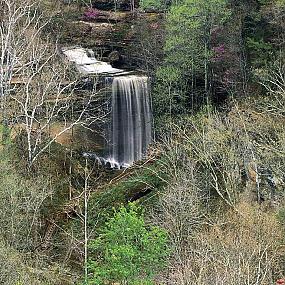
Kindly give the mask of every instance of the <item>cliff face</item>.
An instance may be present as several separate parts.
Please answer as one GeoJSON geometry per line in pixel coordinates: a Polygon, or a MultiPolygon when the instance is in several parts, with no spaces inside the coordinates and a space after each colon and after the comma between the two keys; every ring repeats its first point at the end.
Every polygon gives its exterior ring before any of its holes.
{"type": "MultiPolygon", "coordinates": [[[[90,48],[95,51],[97,58],[105,61],[109,61],[115,67],[131,69],[140,69],[147,70],[143,63],[147,62],[146,57],[149,51],[144,53],[142,49],[151,49],[153,40],[156,46],[161,44],[161,32],[159,28],[163,21],[163,15],[158,13],[145,13],[137,10],[138,2],[117,1],[115,6],[114,1],[98,0],[93,2],[92,8],[88,7],[81,7],[70,4],[64,4],[61,9],[61,14],[65,10],[64,21],[60,21],[57,28],[60,32],[60,42],[62,46],[71,45],[79,45],[83,47],[90,48]],[[145,47],[146,42],[149,47],[145,47]]],[[[161,49],[156,48],[156,52],[161,49]]]]}

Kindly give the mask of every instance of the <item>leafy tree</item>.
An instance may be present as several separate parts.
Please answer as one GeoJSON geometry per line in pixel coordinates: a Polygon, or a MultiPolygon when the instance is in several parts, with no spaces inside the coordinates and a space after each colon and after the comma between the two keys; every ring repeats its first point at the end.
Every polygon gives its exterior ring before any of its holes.
{"type": "Polygon", "coordinates": [[[165,55],[164,62],[157,72],[157,84],[155,88],[155,96],[154,101],[159,113],[166,113],[170,114],[174,112],[181,113],[181,106],[187,104],[194,106],[194,90],[198,80],[203,82],[203,87],[204,99],[208,97],[210,86],[210,60],[212,56],[211,37],[212,30],[225,22],[229,15],[229,11],[226,6],[227,0],[184,0],[183,2],[173,5],[168,14],[167,19],[166,28],[167,32],[164,49],[165,55]],[[175,109],[169,107],[169,105],[173,105],[175,109]]]}
{"type": "Polygon", "coordinates": [[[157,271],[163,268],[168,253],[167,244],[167,234],[163,229],[146,225],[144,219],[141,209],[131,203],[128,207],[122,207],[115,214],[106,224],[98,238],[90,244],[90,248],[96,258],[89,261],[90,277],[87,284],[110,284],[107,282],[120,282],[120,284],[152,284],[152,278],[157,271]]]}
{"type": "Polygon", "coordinates": [[[153,10],[154,11],[164,10],[166,7],[166,3],[160,0],[141,0],[140,3],[140,8],[144,10],[151,11],[153,10]]]}
{"type": "Polygon", "coordinates": [[[280,52],[284,47],[284,26],[285,0],[278,1],[276,0],[259,0],[257,5],[247,11],[244,21],[244,36],[246,40],[246,48],[248,56],[248,61],[252,68],[252,70],[256,68],[267,68],[275,58],[279,56],[280,52]]]}

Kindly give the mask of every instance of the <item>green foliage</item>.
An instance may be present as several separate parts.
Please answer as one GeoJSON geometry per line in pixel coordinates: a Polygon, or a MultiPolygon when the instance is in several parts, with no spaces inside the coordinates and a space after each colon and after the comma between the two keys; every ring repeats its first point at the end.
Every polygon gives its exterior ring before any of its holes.
{"type": "MultiPolygon", "coordinates": [[[[223,0],[212,0],[208,1],[204,0],[186,0],[172,6],[167,16],[166,31],[167,32],[164,49],[165,55],[163,65],[157,70],[156,77],[157,81],[154,94],[154,106],[158,115],[166,113],[170,115],[187,111],[187,108],[195,103],[201,94],[199,91],[194,94],[194,87],[198,78],[207,78],[209,61],[211,57],[211,51],[210,40],[212,28],[225,22],[229,16],[229,11],[226,7],[227,1],[223,0]]],[[[206,87],[202,87],[207,90],[207,83],[205,83],[206,87]]]]}
{"type": "Polygon", "coordinates": [[[11,129],[5,124],[1,124],[0,127],[0,135],[2,138],[2,142],[0,142],[4,145],[10,145],[12,143],[11,138],[11,129]]]}
{"type": "Polygon", "coordinates": [[[158,11],[165,10],[166,8],[166,3],[164,1],[160,0],[140,0],[140,7],[142,10],[153,11],[158,11]]]}
{"type": "Polygon", "coordinates": [[[89,267],[91,273],[88,284],[95,284],[102,285],[108,282],[128,282],[124,284],[153,284],[151,280],[155,273],[162,269],[165,264],[165,260],[168,255],[167,242],[167,235],[164,230],[157,227],[147,226],[140,208],[130,203],[128,207],[122,207],[115,213],[114,217],[107,222],[100,235],[97,239],[90,243],[90,249],[93,253],[94,259],[90,260],[89,267]]]}
{"type": "Polygon", "coordinates": [[[89,228],[93,229],[103,225],[108,217],[113,214],[113,208],[117,209],[123,204],[130,200],[138,193],[147,189],[151,189],[154,191],[161,189],[166,183],[167,178],[165,172],[163,168],[163,160],[157,160],[156,162],[148,167],[140,168],[133,172],[127,177],[118,182],[107,187],[102,191],[95,193],[90,197],[89,206],[89,216],[91,217],[88,222],[89,228]]]}
{"type": "Polygon", "coordinates": [[[280,224],[284,227],[285,223],[285,208],[283,207],[280,209],[279,210],[276,216],[276,217],[280,224]]]}
{"type": "Polygon", "coordinates": [[[247,50],[248,48],[250,55],[251,53],[252,64],[256,67],[260,67],[264,66],[268,64],[272,58],[273,54],[273,48],[272,44],[265,42],[263,38],[257,39],[249,37],[246,40],[247,50]]]}
{"type": "Polygon", "coordinates": [[[0,284],[11,285],[26,285],[30,284],[35,285],[55,285],[62,284],[59,272],[60,272],[59,267],[55,264],[52,265],[45,262],[43,257],[34,252],[32,254],[28,254],[21,250],[17,250],[9,245],[0,235],[0,284]]]}
{"type": "Polygon", "coordinates": [[[284,8],[285,6],[285,0],[276,0],[276,4],[279,6],[284,8]]]}
{"type": "Polygon", "coordinates": [[[43,221],[41,213],[41,209],[43,202],[51,193],[50,187],[51,185],[47,178],[39,175],[35,178],[28,176],[22,168],[20,174],[15,164],[15,152],[7,147],[0,151],[0,253],[0,284],[10,285],[21,284],[45,285],[60,284],[58,269],[56,264],[52,265],[46,263],[40,253],[35,250],[39,244],[41,238],[43,221]]]}
{"type": "Polygon", "coordinates": [[[263,68],[270,64],[270,63],[278,54],[282,45],[281,34],[284,34],[284,25],[281,19],[284,13],[285,1],[283,0],[279,1],[273,0],[258,0],[259,5],[254,6],[246,12],[246,16],[244,19],[243,30],[245,41],[245,46],[248,58],[248,63],[254,68],[263,68]]]}

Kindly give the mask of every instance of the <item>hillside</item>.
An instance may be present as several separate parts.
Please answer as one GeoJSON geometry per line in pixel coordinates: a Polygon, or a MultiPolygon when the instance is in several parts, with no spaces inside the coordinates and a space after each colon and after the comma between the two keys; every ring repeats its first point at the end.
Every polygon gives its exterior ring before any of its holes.
{"type": "Polygon", "coordinates": [[[1,100],[0,143],[0,284],[11,285],[204,285],[285,284],[285,127],[285,0],[181,0],[177,1],[147,0],[60,0],[0,0],[0,96],[1,100]]]}

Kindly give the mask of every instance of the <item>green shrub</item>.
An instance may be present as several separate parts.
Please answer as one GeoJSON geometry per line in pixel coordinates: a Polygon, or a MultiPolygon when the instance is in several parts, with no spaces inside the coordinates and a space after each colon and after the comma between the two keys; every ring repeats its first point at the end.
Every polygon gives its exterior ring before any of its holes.
{"type": "Polygon", "coordinates": [[[140,8],[147,11],[158,11],[165,10],[167,4],[160,0],[140,0],[140,8]]]}
{"type": "Polygon", "coordinates": [[[152,278],[165,264],[165,260],[168,254],[167,243],[167,234],[162,228],[147,226],[140,208],[130,203],[128,207],[121,207],[105,225],[100,235],[97,239],[90,243],[90,249],[94,255],[95,259],[91,259],[89,263],[90,273],[88,284],[106,284],[106,282],[124,282],[124,284],[152,284],[152,278]]]}

